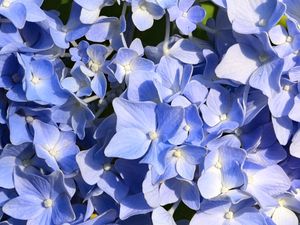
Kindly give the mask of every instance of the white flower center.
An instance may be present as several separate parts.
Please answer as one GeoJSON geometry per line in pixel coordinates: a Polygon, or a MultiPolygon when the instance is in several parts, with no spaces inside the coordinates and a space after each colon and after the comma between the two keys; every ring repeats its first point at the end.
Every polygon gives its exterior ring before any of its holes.
{"type": "Polygon", "coordinates": [[[55,159],[57,157],[59,153],[57,149],[54,147],[52,148],[48,148],[47,150],[51,156],[53,156],[55,159]]]}
{"type": "Polygon", "coordinates": [[[123,67],[125,71],[126,76],[127,75],[131,73],[132,71],[131,65],[128,63],[129,64],[125,64],[123,67]]]}
{"type": "Polygon", "coordinates": [[[13,1],[14,0],[3,0],[1,4],[1,6],[6,7],[4,8],[8,8],[13,1]]]}
{"type": "Polygon", "coordinates": [[[157,132],[153,131],[152,131],[148,133],[149,138],[152,140],[154,140],[158,138],[158,136],[157,132]]]}
{"type": "Polygon", "coordinates": [[[254,177],[250,175],[248,177],[247,175],[248,184],[253,184],[254,182],[254,177]]]}
{"type": "Polygon", "coordinates": [[[100,70],[101,64],[93,61],[94,60],[90,60],[88,63],[88,66],[91,70],[92,71],[95,73],[96,73],[100,70]]]}
{"type": "Polygon", "coordinates": [[[286,201],[284,199],[280,199],[278,202],[278,204],[282,207],[284,207],[286,205],[286,201]]]}
{"type": "Polygon", "coordinates": [[[43,205],[45,208],[49,208],[53,206],[53,200],[51,199],[46,199],[43,201],[43,205]]]}
{"type": "Polygon", "coordinates": [[[266,19],[260,19],[258,23],[258,25],[262,27],[265,26],[266,26],[267,22],[266,19]]]}
{"type": "Polygon", "coordinates": [[[186,18],[188,15],[188,14],[189,13],[185,12],[181,15],[186,18]]]}
{"type": "Polygon", "coordinates": [[[218,162],[214,165],[216,167],[214,168],[221,169],[222,167],[222,165],[220,161],[216,161],[218,162]]]}
{"type": "Polygon", "coordinates": [[[145,5],[141,5],[139,8],[141,9],[139,10],[146,11],[147,11],[147,7],[145,5]]]}
{"type": "Polygon", "coordinates": [[[191,128],[188,124],[184,126],[184,130],[188,132],[192,129],[191,128]]]}
{"type": "Polygon", "coordinates": [[[34,120],[35,119],[31,116],[26,116],[25,120],[26,120],[27,123],[32,123],[34,120]]]}
{"type": "Polygon", "coordinates": [[[110,163],[107,163],[103,165],[103,169],[106,171],[112,170],[111,169],[112,167],[110,163]]]}
{"type": "Polygon", "coordinates": [[[176,158],[180,158],[184,156],[183,155],[182,150],[178,149],[177,149],[173,152],[173,156],[176,158]]]}
{"type": "Polygon", "coordinates": [[[228,188],[223,186],[221,190],[222,193],[226,193],[230,190],[228,188]]]}
{"type": "Polygon", "coordinates": [[[224,217],[229,220],[233,219],[233,215],[234,216],[232,211],[229,211],[225,213],[224,217]]]}
{"type": "Polygon", "coordinates": [[[288,92],[289,90],[290,92],[290,85],[284,85],[283,90],[288,92]]]}
{"type": "Polygon", "coordinates": [[[225,114],[223,114],[219,116],[220,121],[224,121],[227,120],[227,115],[225,114]]]}
{"type": "Polygon", "coordinates": [[[40,78],[36,76],[33,75],[31,81],[34,85],[38,84],[40,82],[40,78]]]}
{"type": "Polygon", "coordinates": [[[293,37],[289,36],[286,37],[286,42],[291,43],[293,41],[293,37]]]}

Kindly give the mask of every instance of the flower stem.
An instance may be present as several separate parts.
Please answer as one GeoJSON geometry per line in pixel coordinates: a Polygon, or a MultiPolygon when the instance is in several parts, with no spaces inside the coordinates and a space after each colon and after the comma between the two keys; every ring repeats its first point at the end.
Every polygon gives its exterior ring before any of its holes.
{"type": "Polygon", "coordinates": [[[87,104],[99,99],[99,97],[97,95],[93,95],[95,96],[88,97],[82,100],[85,102],[86,104],[87,102],[87,104]]]}
{"type": "Polygon", "coordinates": [[[201,24],[203,23],[199,23],[198,26],[202,29],[208,33],[214,34],[218,31],[216,30],[211,28],[206,26],[206,25],[201,24]]]}
{"type": "Polygon", "coordinates": [[[173,204],[173,206],[167,211],[173,216],[174,213],[178,206],[179,206],[180,202],[181,201],[177,201],[177,202],[173,204]]]}
{"type": "Polygon", "coordinates": [[[165,21],[166,19],[165,35],[163,46],[163,51],[165,55],[168,53],[169,47],[170,31],[170,18],[168,12],[166,14],[165,21]]]}
{"type": "MultiPolygon", "coordinates": [[[[125,17],[127,8],[127,4],[128,3],[124,2],[121,15],[120,18],[125,17]]],[[[124,47],[128,48],[128,47],[124,34],[124,32],[122,32],[120,33],[122,42],[124,47]]]]}

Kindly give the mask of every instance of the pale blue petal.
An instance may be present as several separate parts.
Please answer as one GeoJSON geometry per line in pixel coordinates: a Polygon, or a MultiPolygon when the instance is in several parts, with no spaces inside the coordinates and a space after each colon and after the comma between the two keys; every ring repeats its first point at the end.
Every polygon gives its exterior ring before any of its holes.
{"type": "Polygon", "coordinates": [[[39,216],[44,212],[45,208],[43,208],[42,203],[43,200],[34,196],[28,196],[24,195],[26,196],[20,196],[13,199],[7,202],[3,207],[3,211],[4,213],[13,217],[17,219],[27,220],[29,219],[33,219],[39,216]]]}
{"type": "Polygon", "coordinates": [[[159,208],[154,209],[152,213],[152,219],[153,225],[176,225],[176,224],[171,214],[163,208],[161,207],[157,207],[159,208]]]}
{"type": "Polygon", "coordinates": [[[241,83],[246,84],[248,80],[251,75],[258,67],[258,56],[255,50],[248,46],[244,44],[235,44],[229,48],[227,52],[220,63],[215,70],[217,77],[221,78],[230,79],[241,83]]]}
{"type": "Polygon", "coordinates": [[[147,151],[150,145],[151,141],[147,136],[146,134],[137,129],[133,128],[127,128],[119,131],[115,134],[109,143],[105,150],[105,155],[109,157],[116,157],[128,159],[137,159],[143,156],[147,151]]]}

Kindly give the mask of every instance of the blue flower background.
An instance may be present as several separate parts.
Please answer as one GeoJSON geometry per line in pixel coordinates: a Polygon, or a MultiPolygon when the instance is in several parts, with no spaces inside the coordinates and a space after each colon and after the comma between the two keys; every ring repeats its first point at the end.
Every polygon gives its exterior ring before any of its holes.
{"type": "Polygon", "coordinates": [[[0,225],[299,225],[300,216],[300,0],[79,0],[0,0],[0,225]]]}

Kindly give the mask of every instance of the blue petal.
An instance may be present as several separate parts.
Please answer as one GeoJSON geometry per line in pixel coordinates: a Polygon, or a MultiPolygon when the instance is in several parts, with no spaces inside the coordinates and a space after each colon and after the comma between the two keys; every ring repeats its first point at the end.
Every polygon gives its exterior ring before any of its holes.
{"type": "Polygon", "coordinates": [[[207,199],[213,198],[221,194],[222,184],[222,178],[221,171],[218,169],[214,167],[212,167],[207,170],[203,171],[203,172],[200,177],[197,184],[198,184],[199,189],[202,196],[207,199]]]}
{"type": "Polygon", "coordinates": [[[54,224],[62,224],[64,223],[73,221],[75,219],[75,215],[72,208],[69,197],[64,193],[64,194],[59,195],[55,200],[52,210],[52,214],[51,217],[54,224]]]}
{"type": "Polygon", "coordinates": [[[98,73],[93,79],[91,83],[91,87],[92,89],[96,94],[98,96],[103,99],[106,93],[107,86],[107,82],[105,77],[103,73],[98,73]]]}
{"type": "Polygon", "coordinates": [[[281,145],[285,145],[288,143],[289,139],[292,134],[293,126],[293,122],[287,117],[282,117],[278,118],[272,117],[272,121],[276,137],[277,137],[277,139],[281,145]]]}
{"type": "Polygon", "coordinates": [[[99,179],[97,183],[98,187],[117,201],[119,201],[123,199],[127,194],[128,192],[128,188],[119,177],[117,177],[114,173],[110,171],[105,171],[99,179]]]}
{"type": "Polygon", "coordinates": [[[122,200],[120,204],[120,215],[119,215],[121,220],[124,220],[134,215],[144,214],[149,212],[153,210],[152,209],[146,202],[144,198],[143,193],[139,193],[139,194],[129,196],[122,200]]]}
{"type": "Polygon", "coordinates": [[[29,219],[33,219],[40,216],[46,209],[42,206],[42,201],[44,200],[34,196],[28,196],[24,195],[26,196],[20,196],[13,199],[7,202],[3,207],[3,212],[17,219],[27,220],[29,219]],[[21,208],[22,210],[19,209],[21,208]]]}
{"type": "Polygon", "coordinates": [[[127,128],[119,131],[115,134],[109,143],[105,150],[105,155],[109,157],[116,157],[128,159],[137,159],[144,155],[147,151],[151,142],[151,141],[147,136],[146,134],[135,128],[127,128]]]}
{"type": "Polygon", "coordinates": [[[126,128],[136,128],[146,133],[157,130],[156,129],[156,117],[155,112],[156,104],[147,102],[140,103],[132,102],[122,99],[118,98],[113,101],[113,105],[115,112],[117,116],[117,132],[119,129],[126,128]]]}
{"type": "Polygon", "coordinates": [[[17,192],[19,195],[30,196],[34,196],[41,199],[46,199],[50,197],[50,193],[51,189],[49,182],[45,179],[44,178],[37,175],[23,173],[19,170],[18,169],[15,173],[14,178],[15,188],[17,192]]]}
{"type": "Polygon", "coordinates": [[[176,132],[181,124],[183,120],[183,116],[184,112],[183,108],[179,107],[172,107],[166,104],[161,104],[156,107],[157,121],[158,125],[157,132],[159,136],[162,141],[165,141],[174,136],[176,132]]]}
{"type": "Polygon", "coordinates": [[[134,24],[137,28],[138,30],[143,31],[147,30],[147,29],[151,28],[154,22],[154,20],[151,14],[147,11],[141,10],[142,9],[138,9],[134,11],[132,15],[132,19],[134,24]]]}
{"type": "Polygon", "coordinates": [[[248,80],[251,75],[258,67],[258,55],[255,50],[247,45],[240,43],[242,44],[236,44],[230,47],[220,63],[215,70],[216,74],[219,78],[224,78],[239,82],[243,84],[246,84],[248,80]]]}
{"type": "Polygon", "coordinates": [[[163,208],[161,207],[157,207],[159,208],[154,209],[152,213],[152,219],[153,225],[176,225],[176,224],[171,214],[163,208]]]}
{"type": "Polygon", "coordinates": [[[183,202],[190,208],[194,210],[199,210],[200,206],[200,194],[196,184],[192,182],[183,182],[181,189],[181,197],[183,202]]]}
{"type": "Polygon", "coordinates": [[[16,166],[16,158],[14,157],[8,156],[0,159],[0,186],[5,188],[7,189],[14,188],[13,174],[15,166],[16,166]]]}
{"type": "Polygon", "coordinates": [[[99,157],[95,157],[94,151],[90,150],[85,150],[87,151],[80,151],[76,156],[76,161],[78,165],[81,172],[83,178],[86,183],[90,185],[93,185],[97,183],[100,175],[102,172],[101,162],[101,158],[99,157]]]}
{"type": "MultiPolygon", "coordinates": [[[[1,14],[9,19],[18,29],[22,29],[24,27],[26,20],[26,9],[24,5],[20,2],[12,2],[12,3],[8,9],[1,9],[0,14],[1,14]]],[[[3,8],[2,6],[1,8],[3,8]]]]}
{"type": "Polygon", "coordinates": [[[271,97],[272,93],[272,91],[278,92],[281,90],[280,81],[281,76],[283,67],[283,61],[282,59],[278,59],[265,64],[259,67],[252,75],[249,81],[249,84],[253,87],[261,90],[266,96],[271,97]]]}

